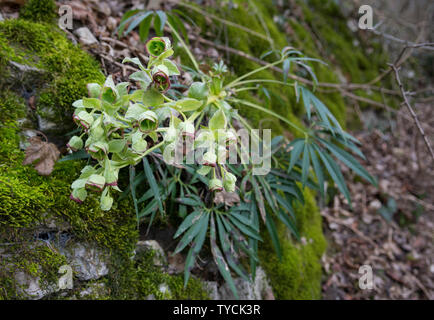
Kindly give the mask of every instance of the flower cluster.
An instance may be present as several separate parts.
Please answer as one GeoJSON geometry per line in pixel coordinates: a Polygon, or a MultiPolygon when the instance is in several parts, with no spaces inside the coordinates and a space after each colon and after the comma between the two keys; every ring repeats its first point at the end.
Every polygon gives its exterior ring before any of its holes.
{"type": "Polygon", "coordinates": [[[96,161],[97,165],[84,167],[79,178],[72,185],[71,199],[80,203],[86,199],[88,190],[101,192],[101,208],[108,211],[113,203],[112,190],[122,191],[117,186],[119,170],[124,167],[137,164],[148,154],[159,149],[166,153],[177,148],[177,144],[182,143],[182,138],[193,138],[193,149],[206,148],[207,152],[203,154],[202,165],[198,173],[205,176],[209,175],[209,190],[216,191],[226,190],[232,193],[235,189],[236,178],[218,160],[218,154],[227,149],[217,142],[219,132],[223,132],[225,143],[236,143],[236,136],[228,130],[227,111],[219,100],[226,94],[216,91],[216,82],[211,79],[192,83],[185,96],[179,99],[171,99],[165,95],[172,84],[170,78],[181,74],[178,68],[169,58],[174,54],[169,38],[155,37],[147,42],[146,47],[150,57],[146,68],[138,58],[126,58],[123,62],[134,63],[140,70],[130,75],[130,79],[137,83],[139,89],[129,92],[130,82],[114,83],[112,76],[108,76],[103,86],[95,83],[88,84],[89,97],[74,102],[75,111],[72,119],[82,130],[81,135],[72,137],[66,146],[73,152],[83,149],[96,161]],[[197,136],[195,121],[200,115],[200,119],[209,119],[207,127],[200,123],[203,133],[197,136]],[[168,118],[168,127],[163,126],[168,118]]]}

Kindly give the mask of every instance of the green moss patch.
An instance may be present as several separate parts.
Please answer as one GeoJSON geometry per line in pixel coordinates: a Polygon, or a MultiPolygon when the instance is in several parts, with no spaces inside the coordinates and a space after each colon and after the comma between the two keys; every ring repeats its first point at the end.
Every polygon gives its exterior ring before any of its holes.
{"type": "Polygon", "coordinates": [[[72,113],[72,104],[75,100],[87,95],[86,84],[92,82],[103,83],[104,77],[97,62],[90,56],[68,40],[63,32],[55,26],[46,24],[41,24],[20,19],[16,20],[7,20],[0,23],[0,69],[4,75],[0,81],[0,88],[8,88],[22,95],[26,94],[36,96],[36,110],[41,117],[58,125],[57,131],[66,132],[71,129],[73,124],[70,120],[72,113]],[[16,72],[10,62],[18,63],[39,71],[39,75],[27,72],[18,79],[14,76],[16,72]]]}

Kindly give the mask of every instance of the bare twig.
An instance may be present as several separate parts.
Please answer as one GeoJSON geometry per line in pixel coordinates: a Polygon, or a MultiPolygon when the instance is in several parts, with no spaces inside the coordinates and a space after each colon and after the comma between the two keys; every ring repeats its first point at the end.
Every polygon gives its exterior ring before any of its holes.
{"type": "Polygon", "coordinates": [[[434,160],[434,153],[430,143],[426,135],[424,130],[421,125],[417,116],[410,104],[406,93],[401,82],[399,75],[398,68],[393,64],[389,64],[390,68],[391,67],[395,74],[396,81],[399,87],[406,106],[412,117],[428,149],[433,160],[434,160]]]}

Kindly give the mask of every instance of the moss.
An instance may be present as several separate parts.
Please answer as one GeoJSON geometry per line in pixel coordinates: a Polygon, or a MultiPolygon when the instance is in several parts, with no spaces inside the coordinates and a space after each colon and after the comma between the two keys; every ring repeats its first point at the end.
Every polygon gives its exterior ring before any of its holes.
{"type": "Polygon", "coordinates": [[[28,288],[21,288],[15,277],[17,273],[22,272],[31,277],[38,280],[39,286],[42,290],[47,290],[52,286],[57,284],[59,267],[67,263],[65,257],[51,247],[44,244],[35,244],[31,246],[24,246],[18,243],[8,247],[0,263],[0,289],[0,299],[12,299],[33,298],[23,290],[28,288]]]}
{"type": "Polygon", "coordinates": [[[68,40],[63,32],[55,26],[27,21],[20,19],[16,20],[6,20],[0,24],[0,70],[9,75],[0,80],[0,87],[17,91],[21,94],[27,92],[36,95],[36,105],[37,113],[44,118],[59,125],[54,131],[62,133],[72,130],[74,124],[70,120],[73,111],[72,102],[86,95],[86,84],[90,82],[104,82],[104,76],[100,70],[97,62],[90,56],[68,40]],[[15,79],[8,65],[8,61],[12,61],[32,67],[40,70],[40,74],[36,76],[32,75],[15,79]]]}
{"type": "Polygon", "coordinates": [[[305,240],[298,242],[292,240],[286,228],[283,224],[277,224],[279,237],[282,249],[282,259],[281,261],[275,253],[269,235],[264,233],[265,241],[259,252],[261,262],[270,280],[276,299],[319,299],[321,295],[321,270],[320,259],[326,248],[326,242],[322,232],[321,217],[313,196],[309,191],[305,191],[305,199],[306,203],[304,207],[300,206],[296,209],[297,225],[301,235],[305,240]]]}
{"type": "Polygon", "coordinates": [[[50,258],[46,249],[31,250],[31,254],[24,251],[35,246],[34,236],[42,226],[54,221],[60,230],[65,230],[72,234],[75,240],[94,244],[100,247],[108,249],[110,253],[115,252],[132,252],[138,237],[133,206],[130,200],[126,199],[116,201],[116,206],[109,212],[103,212],[99,207],[98,195],[95,194],[88,198],[83,205],[79,205],[69,199],[70,185],[85,164],[83,161],[71,161],[56,163],[53,173],[47,177],[39,175],[32,166],[23,166],[24,152],[19,149],[20,120],[26,113],[26,107],[23,99],[13,92],[7,89],[0,93],[0,224],[0,243],[20,243],[19,247],[10,247],[12,257],[6,261],[3,257],[0,266],[0,298],[9,299],[17,297],[16,283],[13,279],[13,270],[22,270],[31,275],[41,275],[41,280],[46,284],[57,276],[57,262],[54,266],[53,258],[60,258],[59,254],[50,258]],[[45,263],[51,263],[50,269],[45,263]],[[15,266],[11,271],[10,266],[15,266]],[[40,269],[44,272],[42,276],[40,269]]]}
{"type": "Polygon", "coordinates": [[[28,0],[26,4],[22,8],[20,12],[20,18],[32,21],[37,22],[53,23],[56,18],[56,5],[54,0],[28,0]]]}
{"type": "Polygon", "coordinates": [[[112,262],[115,266],[112,273],[110,273],[107,279],[107,285],[110,289],[112,299],[145,299],[151,295],[156,299],[198,300],[209,299],[207,291],[203,288],[203,283],[196,278],[192,277],[184,289],[184,281],[182,275],[170,275],[161,271],[160,267],[154,267],[153,260],[156,251],[149,250],[147,251],[138,253],[134,259],[125,260],[125,256],[114,256],[112,262]],[[160,285],[165,285],[169,288],[168,292],[164,293],[160,291],[160,285]]]}

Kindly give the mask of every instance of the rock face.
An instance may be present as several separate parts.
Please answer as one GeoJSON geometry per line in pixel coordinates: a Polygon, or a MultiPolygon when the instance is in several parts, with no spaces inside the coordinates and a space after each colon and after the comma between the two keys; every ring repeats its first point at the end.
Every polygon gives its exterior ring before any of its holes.
{"type": "MultiPolygon", "coordinates": [[[[266,275],[263,269],[260,267],[257,269],[255,281],[252,283],[240,278],[234,279],[235,284],[240,300],[274,300],[273,292],[266,275]]],[[[218,290],[216,282],[208,282],[207,285],[210,290],[210,297],[214,300],[232,300],[236,299],[229,287],[227,283],[223,284],[218,290]]]]}
{"type": "Polygon", "coordinates": [[[40,277],[33,277],[30,275],[21,271],[15,274],[15,280],[17,284],[17,288],[19,292],[23,295],[35,300],[41,299],[45,296],[49,294],[53,293],[59,290],[57,286],[53,284],[47,287],[42,287],[40,283],[40,277]]]}
{"type": "Polygon", "coordinates": [[[78,243],[66,249],[61,249],[62,254],[66,256],[68,262],[74,271],[78,279],[84,281],[97,279],[108,274],[107,257],[100,249],[91,246],[87,244],[78,243]]]}
{"type": "Polygon", "coordinates": [[[167,259],[164,251],[158,242],[154,240],[147,240],[143,241],[139,241],[136,245],[136,253],[141,252],[153,250],[154,251],[154,255],[153,260],[154,266],[162,267],[167,265],[167,259]]]}

